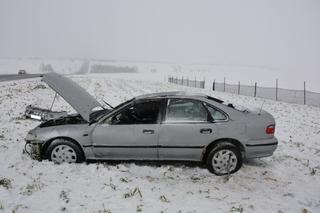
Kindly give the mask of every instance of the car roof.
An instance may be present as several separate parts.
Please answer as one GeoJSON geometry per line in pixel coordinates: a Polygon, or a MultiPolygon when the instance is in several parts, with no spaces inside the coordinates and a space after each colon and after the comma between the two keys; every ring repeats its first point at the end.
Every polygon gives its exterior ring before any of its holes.
{"type": "Polygon", "coordinates": [[[152,98],[170,97],[207,97],[207,95],[199,93],[193,93],[182,91],[172,91],[168,92],[164,92],[154,93],[146,94],[138,96],[135,98],[136,100],[152,98]]]}
{"type": "Polygon", "coordinates": [[[134,100],[153,99],[154,98],[166,98],[170,97],[179,98],[189,98],[187,97],[194,98],[203,98],[220,103],[220,104],[224,102],[223,101],[217,98],[209,96],[204,94],[198,93],[194,93],[182,91],[171,91],[169,92],[163,92],[146,94],[135,97],[133,100],[134,100]]]}

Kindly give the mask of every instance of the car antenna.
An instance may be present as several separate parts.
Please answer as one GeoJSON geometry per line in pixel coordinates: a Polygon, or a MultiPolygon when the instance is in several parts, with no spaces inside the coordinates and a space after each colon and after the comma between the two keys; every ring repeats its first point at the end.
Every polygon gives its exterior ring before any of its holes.
{"type": "Polygon", "coordinates": [[[266,100],[264,100],[262,104],[260,109],[259,114],[261,114],[263,106],[266,100]]]}
{"type": "Polygon", "coordinates": [[[103,101],[104,103],[112,109],[114,109],[114,107],[109,104],[104,100],[103,101]]]}

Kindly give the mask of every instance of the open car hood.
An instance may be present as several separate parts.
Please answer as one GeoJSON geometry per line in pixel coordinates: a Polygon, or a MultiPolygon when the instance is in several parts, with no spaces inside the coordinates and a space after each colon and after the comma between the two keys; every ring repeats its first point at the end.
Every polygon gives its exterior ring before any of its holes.
{"type": "Polygon", "coordinates": [[[91,114],[93,108],[98,107],[102,107],[102,105],[85,90],[69,78],[65,77],[54,72],[51,72],[44,75],[43,76],[42,80],[46,83],[76,110],[81,116],[84,119],[88,122],[90,122],[90,112],[91,114]]]}

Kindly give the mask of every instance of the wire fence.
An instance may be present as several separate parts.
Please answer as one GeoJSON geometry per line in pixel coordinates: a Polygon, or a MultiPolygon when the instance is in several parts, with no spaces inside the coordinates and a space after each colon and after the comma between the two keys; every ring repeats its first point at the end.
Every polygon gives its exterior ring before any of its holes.
{"type": "Polygon", "coordinates": [[[180,78],[182,79],[175,77],[168,77],[168,82],[171,83],[172,83],[185,86],[199,88],[205,88],[205,83],[204,79],[203,81],[199,81],[195,79],[196,80],[191,80],[188,78],[180,78]]]}
{"type": "Polygon", "coordinates": [[[279,88],[278,85],[278,81],[276,81],[275,87],[260,87],[256,82],[253,86],[247,85],[243,85],[238,82],[238,84],[227,84],[225,80],[222,83],[220,82],[213,81],[212,84],[206,84],[205,80],[201,81],[193,80],[189,80],[189,78],[185,78],[169,77],[168,82],[190,87],[203,88],[206,86],[214,91],[225,92],[242,95],[269,99],[291,103],[302,104],[320,107],[320,93],[312,92],[306,90],[306,82],[304,82],[303,90],[295,90],[279,88]]]}

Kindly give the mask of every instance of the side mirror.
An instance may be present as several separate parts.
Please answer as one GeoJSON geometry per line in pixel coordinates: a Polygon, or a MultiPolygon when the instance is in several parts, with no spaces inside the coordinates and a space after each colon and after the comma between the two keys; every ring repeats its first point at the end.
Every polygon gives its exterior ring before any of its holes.
{"type": "Polygon", "coordinates": [[[113,124],[117,122],[119,120],[115,117],[117,116],[113,116],[110,121],[110,124],[113,124]]]}

